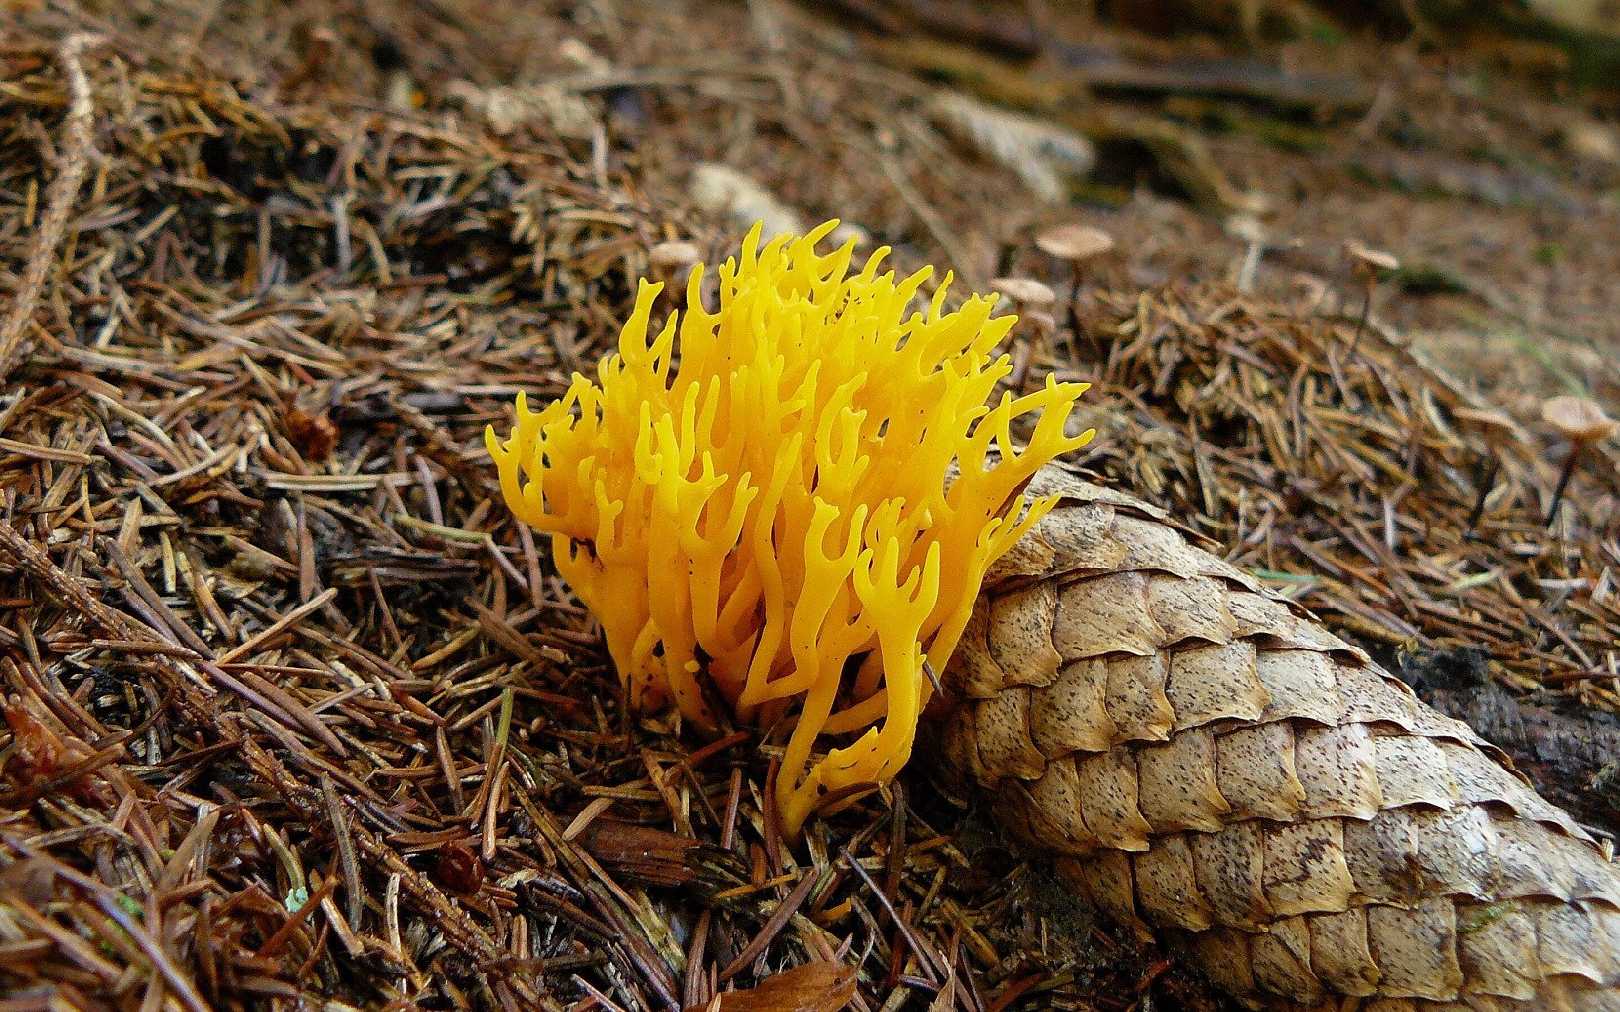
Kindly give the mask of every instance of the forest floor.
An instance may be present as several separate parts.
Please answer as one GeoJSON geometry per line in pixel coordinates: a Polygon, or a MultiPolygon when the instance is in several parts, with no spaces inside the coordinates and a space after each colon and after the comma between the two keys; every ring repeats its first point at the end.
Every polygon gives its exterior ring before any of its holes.
{"type": "Polygon", "coordinates": [[[745,727],[711,740],[623,711],[595,629],[531,536],[507,517],[481,439],[518,393],[550,395],[610,347],[652,245],[682,238],[723,259],[753,217],[808,224],[838,216],[905,266],[949,266],[968,290],[1003,275],[1040,278],[1060,293],[1050,334],[1014,332],[1021,384],[1058,372],[1094,381],[1085,413],[1100,435],[1079,465],[1169,509],[1272,588],[1300,600],[1505,746],[1548,793],[1605,836],[1620,826],[1612,767],[1620,693],[1620,454],[1591,448],[1548,524],[1568,445],[1539,418],[1544,398],[1575,393],[1620,406],[1620,140],[1615,99],[1562,84],[1557,51],[1516,41],[1389,42],[1323,19],[1266,44],[1217,34],[1176,37],[963,5],[625,3],[523,4],[474,0],[7,3],[0,16],[0,674],[7,724],[0,802],[0,988],[25,1006],[226,1008],[325,1000],[358,1007],[687,1008],[809,962],[839,963],[854,975],[812,980],[866,1010],[1221,1008],[1196,975],[1158,948],[1091,920],[1037,859],[1012,849],[973,799],[947,796],[918,761],[894,787],[813,825],[797,847],[778,839],[764,789],[779,740],[745,727]],[[1106,229],[1117,249],[1075,271],[1035,247],[1043,228],[1073,221],[1106,229]],[[1353,273],[1348,241],[1400,259],[1369,291],[1353,273]]]}

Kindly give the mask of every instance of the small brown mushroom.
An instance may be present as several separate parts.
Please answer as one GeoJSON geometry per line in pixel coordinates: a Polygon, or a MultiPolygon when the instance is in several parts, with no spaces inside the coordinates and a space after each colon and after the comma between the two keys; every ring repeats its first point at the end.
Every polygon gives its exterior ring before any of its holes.
{"type": "Polygon", "coordinates": [[[1112,236],[1098,228],[1079,224],[1067,224],[1044,231],[1035,238],[1035,245],[1050,256],[1073,263],[1077,276],[1082,264],[1111,251],[1116,245],[1112,236]]]}
{"type": "Polygon", "coordinates": [[[1031,310],[1024,317],[1036,334],[1048,335],[1056,331],[1056,321],[1052,314],[1043,310],[1031,310]]]}
{"type": "Polygon", "coordinates": [[[703,260],[703,252],[696,243],[684,240],[670,240],[653,244],[648,250],[649,273],[654,281],[665,283],[668,290],[667,295],[678,303],[685,297],[684,281],[691,268],[703,260]]]}
{"type": "MultiPolygon", "coordinates": [[[[990,288],[1012,300],[1015,314],[1028,325],[1043,348],[1056,328],[1055,319],[1046,310],[1056,302],[1056,295],[1051,287],[1035,279],[1016,277],[992,278],[990,288]]],[[[1015,353],[1015,367],[1009,381],[1016,390],[1022,388],[1033,353],[1030,342],[1020,342],[1015,353]]]]}
{"type": "Polygon", "coordinates": [[[1380,276],[1399,268],[1399,259],[1387,252],[1371,248],[1357,241],[1352,240],[1345,243],[1345,250],[1351,260],[1352,275],[1363,285],[1363,302],[1352,344],[1352,350],[1357,346],[1369,316],[1373,294],[1380,276]]]}
{"type": "Polygon", "coordinates": [[[1228,234],[1244,243],[1245,252],[1237,272],[1235,284],[1239,292],[1248,293],[1253,291],[1258,268],[1266,250],[1268,237],[1265,229],[1259,218],[1251,214],[1240,213],[1230,216],[1225,223],[1225,229],[1228,234]]]}
{"type": "Polygon", "coordinates": [[[696,243],[684,240],[671,240],[654,244],[648,251],[649,264],[656,271],[661,269],[672,273],[684,268],[688,269],[702,260],[702,251],[696,243]]]}
{"type": "Polygon", "coordinates": [[[1500,469],[1499,443],[1505,438],[1518,433],[1518,425],[1511,417],[1500,411],[1459,406],[1453,409],[1452,414],[1460,424],[1478,429],[1486,444],[1487,451],[1477,464],[1475,478],[1477,488],[1476,499],[1465,524],[1464,537],[1471,540],[1476,538],[1476,529],[1483,516],[1489,496],[1495,485],[1500,469]]]}
{"type": "Polygon", "coordinates": [[[1564,495],[1580,456],[1589,445],[1599,443],[1613,434],[1620,427],[1620,423],[1606,415],[1601,406],[1590,399],[1568,395],[1550,398],[1542,404],[1541,418],[1570,442],[1570,448],[1553,495],[1553,499],[1545,523],[1549,528],[1556,518],[1564,495]]]}
{"type": "Polygon", "coordinates": [[[1569,395],[1565,395],[1548,399],[1542,406],[1542,419],[1568,438],[1582,443],[1599,441],[1614,433],[1620,424],[1607,416],[1600,405],[1590,399],[1569,395]]]}
{"type": "Polygon", "coordinates": [[[1049,307],[1055,303],[1056,296],[1051,287],[1035,279],[1019,277],[1005,277],[992,279],[989,286],[993,291],[1005,296],[1014,303],[1015,310],[1021,314],[1026,307],[1042,308],[1049,307]]]}
{"type": "Polygon", "coordinates": [[[1035,237],[1035,244],[1040,250],[1057,259],[1067,261],[1071,267],[1071,286],[1065,302],[1071,329],[1068,339],[1071,353],[1077,353],[1076,342],[1082,328],[1076,304],[1083,278],[1084,264],[1106,254],[1115,248],[1115,240],[1106,232],[1093,226],[1071,223],[1046,230],[1035,237]]]}

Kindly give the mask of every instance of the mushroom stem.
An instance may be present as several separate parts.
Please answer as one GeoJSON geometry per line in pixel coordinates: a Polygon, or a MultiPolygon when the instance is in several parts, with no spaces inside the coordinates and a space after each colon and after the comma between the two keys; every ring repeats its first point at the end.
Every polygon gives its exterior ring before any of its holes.
{"type": "Polygon", "coordinates": [[[1008,385],[1015,391],[1022,392],[1024,388],[1032,361],[1034,353],[1031,339],[1026,336],[1015,344],[1013,352],[1013,369],[1007,380],[1008,385]]]}
{"type": "Polygon", "coordinates": [[[1574,441],[1567,456],[1553,495],[1553,499],[1545,521],[1545,526],[1549,528],[1553,525],[1559,511],[1566,490],[1584,446],[1583,441],[1574,441]]]}
{"type": "Polygon", "coordinates": [[[1072,267],[1070,289],[1065,304],[1066,315],[1072,336],[1070,340],[1077,357],[1078,341],[1081,330],[1081,326],[1078,307],[1082,281],[1082,269],[1080,263],[1074,263],[1072,267]]]}
{"type": "Polygon", "coordinates": [[[1355,333],[1351,345],[1351,353],[1355,351],[1369,318],[1372,299],[1381,272],[1395,271],[1399,265],[1398,259],[1386,252],[1369,248],[1361,243],[1352,241],[1345,245],[1352,262],[1352,272],[1364,285],[1364,298],[1355,333]]]}
{"type": "Polygon", "coordinates": [[[1475,531],[1482,517],[1486,503],[1500,469],[1500,459],[1492,459],[1488,469],[1480,468],[1483,472],[1477,497],[1467,520],[1464,531],[1467,538],[1471,539],[1475,537],[1475,531]]]}
{"type": "Polygon", "coordinates": [[[1620,425],[1608,417],[1596,402],[1578,396],[1564,395],[1549,400],[1542,405],[1542,418],[1570,442],[1570,450],[1555,490],[1553,500],[1546,519],[1546,526],[1550,528],[1556,517],[1568,483],[1582,453],[1588,444],[1598,443],[1612,435],[1620,425]]]}
{"type": "Polygon", "coordinates": [[[1370,315],[1370,309],[1375,281],[1369,280],[1364,287],[1364,297],[1356,329],[1353,336],[1350,348],[1352,354],[1356,351],[1366,324],[1370,315]]]}
{"type": "Polygon", "coordinates": [[[1076,303],[1082,287],[1084,266],[1086,262],[1109,252],[1115,247],[1115,241],[1108,233],[1090,226],[1073,224],[1056,227],[1036,237],[1035,244],[1044,252],[1058,259],[1069,263],[1071,271],[1071,283],[1066,309],[1076,340],[1071,341],[1071,353],[1077,358],[1077,337],[1080,327],[1076,303]]]}

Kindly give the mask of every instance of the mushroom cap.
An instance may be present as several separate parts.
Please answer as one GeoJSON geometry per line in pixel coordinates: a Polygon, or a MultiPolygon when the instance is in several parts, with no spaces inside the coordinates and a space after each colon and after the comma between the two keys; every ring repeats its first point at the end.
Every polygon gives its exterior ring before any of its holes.
{"type": "Polygon", "coordinates": [[[689,267],[699,262],[703,255],[697,244],[686,240],[672,240],[654,244],[648,250],[649,263],[654,266],[669,268],[689,267]]]}
{"type": "Polygon", "coordinates": [[[1245,213],[1237,213],[1228,217],[1224,223],[1224,229],[1230,235],[1247,243],[1264,244],[1266,237],[1266,233],[1263,225],[1256,215],[1245,213]]]}
{"type": "Polygon", "coordinates": [[[1620,423],[1608,417],[1600,406],[1590,399],[1569,395],[1564,395],[1549,399],[1542,404],[1541,419],[1555,428],[1568,439],[1578,442],[1594,442],[1604,439],[1620,428],[1620,423]]]}
{"type": "Polygon", "coordinates": [[[1393,271],[1398,269],[1400,265],[1398,258],[1388,252],[1371,248],[1360,242],[1352,240],[1345,243],[1346,253],[1358,264],[1374,271],[1393,271]]]}
{"type": "Polygon", "coordinates": [[[1106,253],[1115,248],[1115,240],[1106,232],[1095,227],[1081,224],[1066,224],[1049,229],[1036,236],[1035,243],[1038,248],[1052,256],[1078,263],[1106,253]]]}
{"type": "Polygon", "coordinates": [[[1019,277],[1003,277],[990,280],[989,287],[994,291],[1018,303],[1029,306],[1049,306],[1055,304],[1056,296],[1051,287],[1035,279],[1019,277]]]}

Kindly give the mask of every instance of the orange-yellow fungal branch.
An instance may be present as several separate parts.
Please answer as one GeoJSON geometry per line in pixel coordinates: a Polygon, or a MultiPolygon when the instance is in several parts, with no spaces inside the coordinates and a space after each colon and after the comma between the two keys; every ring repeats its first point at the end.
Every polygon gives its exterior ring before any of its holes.
{"type": "Polygon", "coordinates": [[[520,395],[510,437],[486,434],[506,501],[519,519],[552,536],[557,566],[599,621],[633,707],[674,704],[690,722],[713,726],[717,704],[752,722],[795,716],[777,783],[778,810],[791,834],[828,794],[888,780],[906,763],[931,685],[923,665],[941,668],[958,642],[985,572],[1053,503],[1017,494],[1039,466],[1090,441],[1092,433],[1067,436],[1064,422],[1087,384],[1050,382],[1036,393],[990,399],[1012,363],[995,351],[1015,319],[991,316],[993,298],[973,296],[952,312],[944,310],[948,275],[922,311],[913,308],[931,269],[902,278],[880,270],[888,250],[879,250],[851,274],[852,243],[821,255],[813,247],[837,225],[830,221],[802,237],[779,237],[760,247],[758,225],[718,271],[718,309],[702,304],[702,264],[688,277],[686,311],[651,331],[652,308],[662,286],[643,282],[615,353],[601,363],[596,382],[576,374],[564,396],[534,412],[520,395]],[[1014,421],[1039,414],[1025,448],[1012,444],[1014,421]],[[816,758],[819,739],[833,734],[845,742],[816,758]]]}

